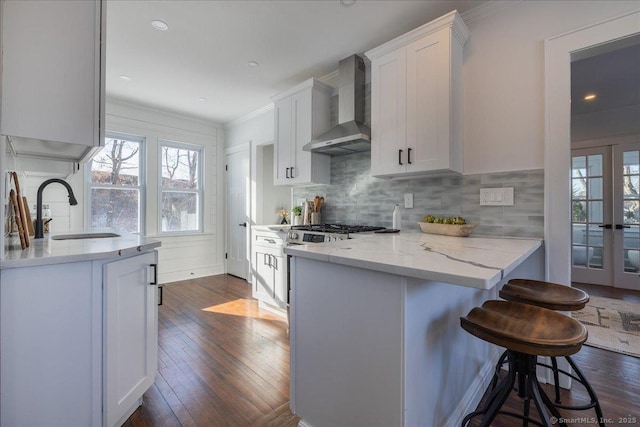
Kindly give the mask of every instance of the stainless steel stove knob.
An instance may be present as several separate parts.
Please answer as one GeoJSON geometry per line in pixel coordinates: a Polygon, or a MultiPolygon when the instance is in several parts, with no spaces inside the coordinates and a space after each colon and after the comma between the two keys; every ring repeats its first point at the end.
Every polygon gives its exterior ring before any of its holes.
{"type": "Polygon", "coordinates": [[[294,232],[289,232],[289,238],[293,239],[297,239],[298,237],[298,233],[294,232]]]}

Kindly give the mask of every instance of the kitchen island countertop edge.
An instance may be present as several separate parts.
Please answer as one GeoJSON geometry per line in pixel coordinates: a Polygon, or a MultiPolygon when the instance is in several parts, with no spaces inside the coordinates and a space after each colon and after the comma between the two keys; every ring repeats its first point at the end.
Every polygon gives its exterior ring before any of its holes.
{"type": "Polygon", "coordinates": [[[482,289],[490,289],[543,245],[543,239],[478,236],[462,237],[443,236],[403,230],[400,234],[367,234],[353,235],[351,239],[319,244],[297,245],[285,247],[285,254],[331,263],[339,264],[411,277],[482,289]]]}

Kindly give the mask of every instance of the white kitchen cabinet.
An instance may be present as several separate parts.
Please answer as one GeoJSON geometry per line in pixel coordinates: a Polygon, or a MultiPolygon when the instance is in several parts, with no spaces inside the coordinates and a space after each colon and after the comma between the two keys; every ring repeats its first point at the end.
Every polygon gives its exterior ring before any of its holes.
{"type": "Polygon", "coordinates": [[[142,395],[153,383],[157,369],[157,325],[156,286],[149,283],[155,278],[149,268],[157,259],[156,251],[146,251],[132,257],[4,269],[0,271],[0,426],[120,426],[140,404],[142,395]]]}
{"type": "Polygon", "coordinates": [[[141,403],[142,394],[153,385],[157,371],[157,347],[158,325],[157,294],[157,267],[156,252],[111,262],[106,264],[103,269],[104,315],[104,409],[104,426],[120,426],[141,403]]]}
{"type": "Polygon", "coordinates": [[[262,306],[269,306],[281,309],[286,310],[288,304],[287,299],[288,288],[287,265],[287,258],[284,252],[285,238],[283,233],[273,231],[257,230],[253,229],[253,234],[252,255],[253,273],[253,297],[259,300],[262,306]]]}
{"type": "Polygon", "coordinates": [[[393,40],[366,53],[371,62],[372,71],[371,118],[372,137],[371,148],[371,175],[381,177],[391,177],[421,175],[451,171],[463,173],[462,71],[463,47],[470,33],[458,13],[454,11],[446,15],[393,40]]]}
{"type": "Polygon", "coordinates": [[[302,147],[313,139],[330,128],[330,104],[331,88],[313,79],[309,79],[303,83],[283,93],[273,97],[274,104],[275,132],[274,185],[295,185],[330,184],[330,156],[305,151],[302,147]]]}
{"type": "Polygon", "coordinates": [[[3,1],[2,32],[2,114],[0,126],[2,134],[10,136],[15,150],[19,154],[61,159],[80,162],[104,142],[104,123],[105,17],[106,3],[99,0],[83,1],[3,1]]]}

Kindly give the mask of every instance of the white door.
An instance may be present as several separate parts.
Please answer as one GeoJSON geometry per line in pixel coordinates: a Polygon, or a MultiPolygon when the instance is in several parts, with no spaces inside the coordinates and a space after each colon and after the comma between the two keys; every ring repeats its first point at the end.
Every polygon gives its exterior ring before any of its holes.
{"type": "Polygon", "coordinates": [[[572,281],[605,285],[611,285],[612,271],[611,247],[612,229],[611,163],[609,146],[585,149],[572,150],[572,198],[571,202],[572,214],[572,281]]]}
{"type": "Polygon", "coordinates": [[[226,158],[226,257],[226,273],[245,279],[248,277],[249,263],[248,243],[250,226],[249,206],[250,182],[250,168],[249,151],[248,147],[227,153],[226,158]]]}
{"type": "Polygon", "coordinates": [[[614,247],[613,251],[614,267],[614,286],[629,289],[640,290],[640,170],[640,143],[614,145],[613,149],[614,179],[613,222],[614,247]]]}
{"type": "Polygon", "coordinates": [[[586,149],[572,150],[572,281],[589,283],[640,290],[640,142],[630,144],[620,144],[586,149]]]}

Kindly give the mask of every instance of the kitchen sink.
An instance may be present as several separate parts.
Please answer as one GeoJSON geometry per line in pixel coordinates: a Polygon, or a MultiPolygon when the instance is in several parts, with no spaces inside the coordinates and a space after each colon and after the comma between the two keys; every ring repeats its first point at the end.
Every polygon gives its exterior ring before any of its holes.
{"type": "Polygon", "coordinates": [[[69,234],[52,236],[51,239],[54,240],[69,240],[86,239],[103,238],[107,238],[120,237],[120,235],[115,233],[105,232],[95,232],[93,233],[69,234]]]}

